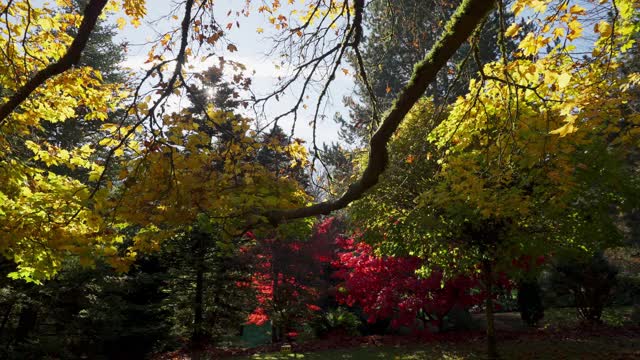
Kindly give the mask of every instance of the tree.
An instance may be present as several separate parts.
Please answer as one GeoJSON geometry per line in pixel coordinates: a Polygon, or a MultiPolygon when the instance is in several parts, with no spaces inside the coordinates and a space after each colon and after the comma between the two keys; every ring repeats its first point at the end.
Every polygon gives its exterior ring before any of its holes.
{"type": "Polygon", "coordinates": [[[373,323],[379,320],[391,320],[391,327],[407,326],[414,329],[425,328],[432,325],[440,331],[444,329],[444,319],[455,308],[468,309],[483,302],[484,294],[473,290],[479,286],[478,278],[459,276],[444,280],[442,271],[433,270],[426,274],[418,274],[426,262],[418,257],[400,257],[376,255],[372,247],[364,242],[349,238],[338,238],[336,241],[341,251],[334,263],[336,270],[334,276],[341,280],[337,295],[338,301],[349,306],[360,306],[368,317],[368,322],[373,323]]]}
{"type": "MultiPolygon", "coordinates": [[[[148,81],[162,73],[168,63],[176,65],[166,79],[152,86],[159,96],[145,100],[141,85],[130,88],[132,96],[124,107],[126,116],[133,116],[136,122],[128,125],[117,121],[103,125],[104,137],[97,146],[105,147],[105,154],[98,159],[90,159],[95,150],[90,145],[84,145],[71,151],[59,149],[44,142],[25,141],[25,146],[34,153],[33,160],[42,162],[48,166],[85,167],[88,171],[89,186],[66,176],[56,175],[17,161],[13,146],[5,140],[15,135],[31,133],[31,127],[39,127],[41,117],[50,121],[62,121],[75,116],[76,108],[88,109],[85,119],[97,118],[105,119],[107,113],[115,108],[126,94],[119,86],[108,86],[101,81],[99,72],[87,67],[72,67],[78,62],[100,14],[115,10],[120,3],[101,0],[92,0],[87,3],[82,21],[78,13],[33,7],[26,1],[8,3],[3,9],[20,20],[15,25],[5,18],[2,26],[15,28],[7,34],[26,33],[21,42],[9,36],[3,38],[2,48],[17,46],[17,51],[3,54],[3,60],[10,72],[1,85],[6,100],[0,107],[3,149],[2,180],[2,228],[12,245],[4,248],[4,254],[21,264],[14,276],[28,278],[46,278],[56,272],[62,258],[70,251],[81,257],[83,263],[90,264],[93,256],[107,255],[114,266],[122,268],[128,264],[139,250],[156,248],[141,241],[127,252],[114,254],[114,246],[123,240],[120,229],[130,224],[144,228],[152,224],[136,216],[105,214],[106,210],[118,204],[131,208],[139,206],[123,194],[135,194],[143,183],[162,192],[170,190],[165,186],[156,187],[137,178],[122,176],[112,180],[106,171],[115,166],[122,173],[168,175],[178,168],[164,172],[159,164],[169,169],[173,165],[161,160],[171,159],[176,139],[168,139],[182,131],[195,131],[178,116],[163,114],[162,109],[168,98],[187,85],[181,74],[185,61],[194,53],[188,46],[190,38],[194,33],[200,44],[214,44],[223,36],[222,27],[213,21],[216,26],[191,28],[192,22],[208,23],[212,13],[204,11],[192,11],[196,5],[193,0],[185,0],[184,13],[174,44],[171,36],[160,41],[150,54],[152,67],[142,79],[148,81]],[[159,54],[171,49],[176,44],[176,56],[164,61],[159,54]],[[168,131],[157,126],[159,117],[172,129],[168,131]],[[76,37],[69,36],[55,37],[59,33],[76,33],[76,37]],[[146,126],[145,136],[134,136],[146,126]],[[113,194],[123,196],[124,201],[115,200],[113,194]],[[46,50],[33,49],[35,42],[46,50]],[[45,206],[45,210],[37,212],[31,210],[45,206]],[[36,104],[30,101],[36,97],[40,100],[36,104]],[[28,24],[44,24],[36,28],[28,24]],[[71,31],[79,22],[78,31],[71,31]],[[63,90],[62,94],[55,91],[56,87],[63,90]]],[[[437,50],[424,62],[421,73],[408,89],[406,96],[378,137],[373,153],[384,158],[384,144],[432,76],[473,29],[479,20],[475,17],[488,11],[492,4],[478,1],[467,1],[453,18],[451,30],[436,46],[437,50]]],[[[367,172],[372,174],[340,202],[286,214],[269,210],[291,208],[277,205],[271,198],[261,210],[251,201],[233,202],[247,204],[258,217],[250,217],[250,223],[264,221],[279,222],[284,218],[299,218],[341,207],[361,195],[377,178],[384,168],[382,164],[367,172]]],[[[357,40],[351,47],[357,47],[362,34],[361,21],[364,8],[361,0],[355,6],[355,27],[344,26],[344,35],[357,40]]],[[[127,0],[121,3],[134,25],[145,15],[144,2],[127,0]]],[[[169,232],[150,231],[160,239],[169,237],[169,232]]],[[[212,5],[207,2],[197,6],[210,10],[212,5]]],[[[138,239],[149,238],[149,233],[142,232],[138,239]]],[[[312,18],[317,15],[311,8],[307,14],[312,18]]],[[[151,218],[159,220],[158,214],[151,213],[151,218]]],[[[171,208],[180,208],[182,204],[171,204],[171,208]]],[[[191,161],[190,166],[203,164],[191,161]]],[[[282,26],[282,17],[276,26],[282,26]]],[[[214,119],[220,119],[220,113],[214,119]]]]}
{"type": "MultiPolygon", "coordinates": [[[[364,25],[369,29],[368,35],[364,37],[361,52],[350,57],[349,62],[353,68],[358,69],[355,94],[344,99],[351,112],[349,121],[338,117],[343,129],[341,135],[353,143],[357,140],[366,143],[373,131],[377,128],[380,115],[388,109],[395,98],[411,78],[413,66],[421,60],[436,41],[439,34],[437,29],[451,17],[460,1],[447,2],[439,1],[421,1],[409,0],[392,2],[376,0],[369,3],[364,25]]],[[[463,43],[442,69],[438,73],[423,95],[432,97],[437,104],[445,105],[450,103],[466,91],[465,86],[477,71],[478,66],[471,58],[471,43],[463,43]]],[[[477,42],[479,53],[478,61],[483,63],[495,60],[499,52],[497,39],[500,17],[494,13],[488,15],[481,25],[477,42]]],[[[509,22],[513,19],[502,19],[509,22]]]]}
{"type": "Polygon", "coordinates": [[[250,281],[250,266],[245,255],[232,242],[236,239],[224,239],[215,223],[202,215],[194,225],[164,244],[159,256],[167,267],[166,282],[163,289],[167,296],[163,303],[164,308],[171,312],[172,334],[178,338],[189,339],[190,347],[197,353],[205,344],[218,342],[228,335],[235,333],[248,314],[248,310],[252,304],[250,300],[254,295],[250,289],[238,285],[250,281]]]}
{"type": "MultiPolygon", "coordinates": [[[[300,329],[303,324],[309,321],[320,308],[317,303],[327,290],[326,278],[323,274],[325,267],[325,263],[329,262],[332,252],[330,239],[316,234],[307,240],[303,240],[272,237],[257,240],[256,246],[249,250],[255,257],[255,267],[251,281],[251,286],[257,291],[257,306],[248,319],[248,323],[259,325],[271,320],[272,334],[272,339],[274,343],[291,338],[290,334],[294,333],[300,329]]],[[[322,225],[314,231],[322,231],[322,225]]]]}
{"type": "MultiPolygon", "coordinates": [[[[42,142],[24,142],[38,160],[50,165],[82,166],[89,170],[90,188],[67,177],[41,173],[28,165],[12,163],[13,145],[3,145],[3,169],[9,169],[2,175],[5,218],[10,219],[2,229],[11,237],[11,246],[4,252],[22,264],[16,276],[46,277],[55,272],[57,263],[66,251],[72,251],[89,264],[91,256],[113,251],[111,246],[94,246],[97,241],[102,244],[117,243],[122,240],[118,230],[127,222],[127,215],[119,216],[105,215],[103,211],[113,205],[113,194],[133,193],[123,189],[124,178],[112,180],[107,169],[141,166],[143,159],[152,162],[171,158],[169,148],[177,144],[170,138],[182,130],[193,131],[189,126],[170,124],[174,131],[168,131],[159,125],[160,120],[170,123],[179,118],[165,112],[167,101],[174,94],[188,91],[190,79],[183,76],[184,64],[198,53],[196,48],[219,44],[226,30],[231,30],[235,24],[219,25],[212,14],[212,3],[186,0],[179,6],[183,13],[179,26],[159,39],[149,55],[151,67],[142,77],[143,84],[150,84],[156,78],[163,79],[149,86],[157,96],[145,97],[142,84],[130,87],[131,97],[124,106],[126,115],[136,118],[134,124],[114,123],[104,124],[105,137],[98,145],[106,149],[106,155],[95,161],[88,160],[94,150],[90,147],[61,151],[42,142]],[[37,224],[17,232],[14,219],[26,219],[23,224],[37,224]],[[134,134],[143,131],[148,147],[134,134]],[[46,210],[35,213],[30,210],[43,205],[46,210]],[[120,223],[98,221],[104,218],[117,219],[120,223]],[[51,219],[61,225],[42,226],[51,219]],[[153,153],[164,146],[163,157],[153,153]]],[[[139,23],[145,12],[144,2],[92,0],[87,3],[82,21],[76,12],[62,14],[55,9],[34,8],[24,1],[8,3],[4,12],[16,14],[17,23],[4,19],[3,27],[15,27],[8,34],[27,34],[20,42],[8,35],[3,40],[3,49],[16,45],[18,50],[3,55],[9,73],[2,85],[6,101],[0,106],[0,120],[4,138],[30,132],[30,127],[39,125],[41,118],[55,118],[42,115],[55,110],[59,121],[73,116],[77,107],[90,109],[88,117],[104,118],[126,94],[103,84],[94,70],[72,66],[79,60],[99,16],[122,6],[134,25],[139,23]],[[51,41],[56,33],[68,33],[77,26],[77,37],[63,36],[61,40],[51,41]],[[37,97],[42,107],[30,101],[37,97]],[[52,24],[48,21],[52,16],[59,19],[52,24]],[[35,42],[45,50],[32,48],[35,42]],[[55,92],[56,86],[65,91],[55,92]]],[[[406,115],[455,52],[469,37],[481,20],[495,5],[493,1],[466,0],[462,2],[452,16],[443,35],[435,42],[430,52],[417,64],[407,85],[400,93],[371,140],[370,157],[361,179],[353,184],[341,198],[309,206],[259,206],[252,209],[258,216],[248,218],[251,225],[267,222],[278,223],[284,220],[322,214],[339,209],[358,199],[376,183],[388,164],[386,145],[406,115]]],[[[281,2],[260,6],[259,11],[270,14],[274,27],[283,34],[298,51],[319,56],[311,58],[288,57],[295,67],[297,59],[303,59],[292,81],[304,79],[300,74],[307,69],[314,74],[322,62],[326,81],[317,103],[319,109],[346,53],[357,53],[363,38],[364,1],[356,0],[351,9],[346,2],[310,1],[298,23],[281,14],[281,2]],[[335,46],[308,52],[309,46],[318,45],[323,33],[336,34],[335,46]],[[336,32],[323,31],[324,19],[336,17],[336,32]]],[[[634,5],[627,0],[620,3],[616,36],[628,37],[633,28],[626,25],[634,5]]],[[[520,45],[525,56],[531,57],[549,41],[532,37],[524,37],[520,45]]],[[[572,7],[567,35],[571,40],[577,37],[582,29],[579,21],[572,17],[583,12],[579,7],[572,7]]],[[[539,10],[548,5],[519,0],[514,6],[517,13],[528,4],[539,10]]],[[[292,82],[285,81],[285,86],[264,99],[276,99],[292,82]]],[[[609,33],[612,28],[603,22],[597,29],[599,33],[609,33]]],[[[506,34],[518,33],[515,25],[500,31],[506,34]]],[[[238,47],[227,43],[227,51],[234,52],[238,47]]],[[[112,261],[122,266],[131,260],[112,261]]],[[[317,111],[312,122],[317,127],[317,111]]],[[[119,18],[118,23],[123,26],[126,20],[119,18]]],[[[548,24],[558,19],[544,19],[548,24]]],[[[137,249],[133,247],[128,254],[134,254],[137,249]]],[[[539,63],[546,67],[554,62],[539,63]]],[[[499,11],[502,19],[506,11],[499,11]]],[[[575,125],[568,124],[563,131],[575,125]]]]}
{"type": "Polygon", "coordinates": [[[54,357],[69,359],[104,358],[138,359],[153,351],[161,350],[167,342],[170,327],[169,312],[161,306],[166,296],[161,289],[166,279],[165,267],[157,256],[142,256],[127,274],[116,274],[108,264],[100,263],[93,269],[84,268],[77,261],[69,260],[56,278],[40,286],[8,279],[7,274],[15,270],[15,264],[4,267],[1,274],[0,303],[4,311],[0,337],[1,345],[0,356],[7,359],[24,359],[54,357]]]}
{"type": "Polygon", "coordinates": [[[573,297],[579,318],[585,321],[593,323],[600,323],[603,309],[610,300],[616,281],[618,270],[608,262],[601,252],[588,259],[584,259],[567,256],[559,259],[555,262],[551,281],[553,286],[557,293],[561,294],[568,291],[573,297]]]}
{"type": "MultiPolygon", "coordinates": [[[[419,105],[407,119],[407,128],[400,130],[392,163],[398,176],[385,179],[360,208],[367,215],[361,216],[367,228],[385,235],[381,242],[393,252],[407,251],[417,255],[427,254],[432,262],[440,254],[443,264],[450,264],[450,253],[462,253],[457,268],[470,270],[481,263],[485,290],[491,294],[497,268],[508,270],[509,262],[523,254],[537,256],[554,249],[579,246],[592,251],[615,242],[610,236],[615,233],[610,210],[613,205],[622,208],[630,202],[617,196],[630,193],[616,180],[630,177],[629,167],[617,166],[630,146],[612,140],[611,127],[623,115],[618,102],[629,95],[622,84],[633,80],[608,71],[614,57],[628,45],[626,35],[621,35],[620,42],[612,42],[607,20],[600,21],[593,57],[578,62],[562,51],[567,43],[556,42],[544,57],[533,57],[555,37],[566,36],[569,42],[580,37],[579,19],[587,14],[586,9],[577,6],[556,8],[565,15],[549,21],[568,25],[571,32],[555,31],[554,35],[546,35],[554,28],[550,25],[527,35],[520,44],[514,60],[503,59],[486,65],[480,72],[478,81],[472,81],[469,93],[456,101],[442,123],[437,120],[440,115],[427,100],[419,105]],[[570,80],[587,76],[606,78],[606,82],[594,80],[572,84],[570,80]],[[421,144],[414,139],[422,137],[430,140],[431,144],[421,144]]],[[[490,357],[498,356],[491,325],[493,301],[487,296],[488,344],[490,357]]],[[[516,35],[520,25],[514,24],[505,33],[516,35]]],[[[621,28],[630,27],[630,17],[622,17],[621,28]]],[[[516,14],[520,11],[516,2],[516,14]]]]}

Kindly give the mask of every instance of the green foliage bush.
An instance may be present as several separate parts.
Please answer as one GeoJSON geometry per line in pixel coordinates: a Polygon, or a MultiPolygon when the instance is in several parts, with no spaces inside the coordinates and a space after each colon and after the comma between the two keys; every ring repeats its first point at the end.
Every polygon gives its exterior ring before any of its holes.
{"type": "Polygon", "coordinates": [[[518,308],[522,319],[528,326],[535,326],[544,316],[544,309],[541,294],[541,289],[536,279],[531,280],[525,280],[520,282],[518,286],[518,308]]]}
{"type": "Polygon", "coordinates": [[[358,316],[343,307],[337,307],[339,308],[332,309],[321,315],[313,322],[312,326],[317,337],[324,337],[331,333],[341,333],[347,335],[359,335],[359,330],[358,330],[362,323],[358,316]]]}
{"type": "Polygon", "coordinates": [[[556,294],[562,295],[567,293],[572,296],[574,305],[577,309],[579,318],[586,321],[600,323],[603,309],[611,303],[614,288],[616,284],[618,270],[609,263],[602,254],[597,254],[587,260],[571,257],[562,259],[556,262],[553,270],[551,274],[551,285],[556,294]]]}

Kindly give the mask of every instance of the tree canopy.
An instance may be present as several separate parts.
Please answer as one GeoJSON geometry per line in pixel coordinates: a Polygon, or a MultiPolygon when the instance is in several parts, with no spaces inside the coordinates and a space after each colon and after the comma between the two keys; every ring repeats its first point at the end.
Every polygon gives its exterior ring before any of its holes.
{"type": "Polygon", "coordinates": [[[526,218],[541,204],[567,205],[578,191],[604,195],[579,159],[581,151],[620,157],[637,145],[638,115],[626,109],[639,79],[636,73],[620,71],[621,58],[633,47],[637,26],[636,2],[630,0],[573,2],[515,0],[510,6],[500,1],[464,0],[447,7],[441,17],[426,20],[434,33],[416,33],[421,24],[394,23],[402,38],[412,39],[425,54],[401,61],[405,77],[390,91],[396,98],[379,102],[381,81],[374,71],[373,48],[362,45],[374,42],[379,33],[366,34],[365,26],[379,11],[393,11],[377,3],[369,9],[365,1],[306,1],[302,5],[248,2],[227,16],[238,21],[220,22],[214,2],[189,0],[177,3],[168,16],[176,25],[151,45],[146,72],[106,78],[98,65],[81,60],[91,49],[90,38],[104,18],[115,14],[117,26],[138,25],[146,18],[145,1],[89,0],[82,10],[71,0],[42,5],[23,0],[0,3],[3,28],[0,121],[0,220],[2,253],[20,266],[13,276],[40,280],[52,276],[67,255],[77,256],[83,264],[92,264],[96,256],[106,257],[113,266],[124,269],[139,253],[158,249],[161,241],[204,214],[219,223],[225,236],[238,236],[248,229],[328,213],[350,205],[378,183],[390,165],[389,143],[412,110],[426,106],[423,97],[431,93],[435,102],[425,135],[434,158],[433,184],[420,195],[419,206],[431,203],[458,210],[470,209],[479,218],[526,218]],[[300,100],[270,123],[277,127],[281,117],[293,117],[294,125],[312,82],[320,85],[312,124],[314,136],[319,129],[318,114],[328,91],[348,57],[364,95],[378,108],[362,170],[342,195],[315,204],[296,173],[282,170],[299,166],[314,174],[323,156],[314,139],[307,150],[301,141],[263,143],[260,126],[237,108],[271,106],[282,94],[298,85],[300,100]],[[241,98],[252,82],[241,65],[224,59],[224,53],[238,50],[227,37],[252,10],[267,16],[277,47],[293,70],[269,96],[241,98]],[[450,107],[443,101],[447,82],[455,83],[464,68],[454,63],[473,64],[479,75],[464,75],[470,85],[450,107]],[[52,125],[70,122],[100,124],[79,127],[84,135],[65,147],[52,139],[52,125]],[[219,55],[221,67],[205,76],[193,76],[186,68],[204,56],[219,55]],[[478,45],[480,36],[496,36],[498,49],[488,56],[478,45]],[[208,82],[218,100],[206,105],[199,87],[208,82]],[[187,96],[194,107],[172,111],[171,101],[187,96]],[[267,151],[271,159],[292,159],[274,167],[260,164],[267,151]],[[229,81],[220,82],[224,67],[235,74],[229,81]],[[583,174],[591,183],[578,181],[583,174]],[[376,91],[370,93],[372,78],[376,91]]]}

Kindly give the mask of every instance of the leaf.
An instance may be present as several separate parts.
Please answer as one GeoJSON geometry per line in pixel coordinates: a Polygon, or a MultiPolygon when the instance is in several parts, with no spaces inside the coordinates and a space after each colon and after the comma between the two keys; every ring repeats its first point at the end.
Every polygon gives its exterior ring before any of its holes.
{"type": "Polygon", "coordinates": [[[568,23],[569,32],[567,36],[568,40],[574,40],[579,37],[580,37],[583,31],[582,25],[579,21],[575,20],[572,20],[572,21],[568,23]]]}
{"type": "Polygon", "coordinates": [[[561,137],[563,137],[569,134],[576,132],[577,130],[573,123],[568,123],[557,129],[550,131],[550,135],[551,134],[559,135],[561,137]]]}
{"type": "Polygon", "coordinates": [[[610,36],[612,32],[612,28],[611,24],[605,21],[600,22],[594,26],[594,32],[599,33],[602,37],[606,37],[610,36]]]}
{"type": "Polygon", "coordinates": [[[554,29],[553,34],[554,36],[554,40],[564,36],[565,34],[565,29],[561,27],[557,27],[559,28],[554,29]]]}
{"type": "Polygon", "coordinates": [[[127,20],[122,17],[121,17],[116,20],[117,25],[118,29],[123,30],[125,27],[127,23],[126,21],[127,20]]]}
{"type": "Polygon", "coordinates": [[[564,72],[558,76],[557,83],[559,88],[562,89],[566,88],[569,84],[572,77],[569,73],[564,72]]]}
{"type": "Polygon", "coordinates": [[[571,14],[578,15],[586,15],[586,9],[576,4],[571,7],[569,11],[571,14]]]}
{"type": "Polygon", "coordinates": [[[521,26],[515,23],[511,25],[506,29],[505,34],[506,37],[513,37],[517,35],[521,27],[521,26]]]}

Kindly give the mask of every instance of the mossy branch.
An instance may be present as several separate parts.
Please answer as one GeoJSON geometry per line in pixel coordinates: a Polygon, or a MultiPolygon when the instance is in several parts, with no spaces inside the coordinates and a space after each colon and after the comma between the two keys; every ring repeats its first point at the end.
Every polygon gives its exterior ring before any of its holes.
{"type": "Polygon", "coordinates": [[[352,202],[362,197],[365,192],[377,184],[380,176],[386,168],[388,163],[388,154],[387,145],[391,137],[395,132],[415,103],[422,97],[428,86],[447,62],[472,33],[477,26],[495,5],[495,0],[464,0],[447,24],[443,33],[423,60],[415,65],[411,79],[395,100],[380,126],[371,138],[368,164],[359,180],[349,186],[348,190],[339,199],[318,203],[310,206],[293,209],[268,211],[265,215],[273,225],[289,219],[294,219],[327,214],[346,207],[352,202]]]}

